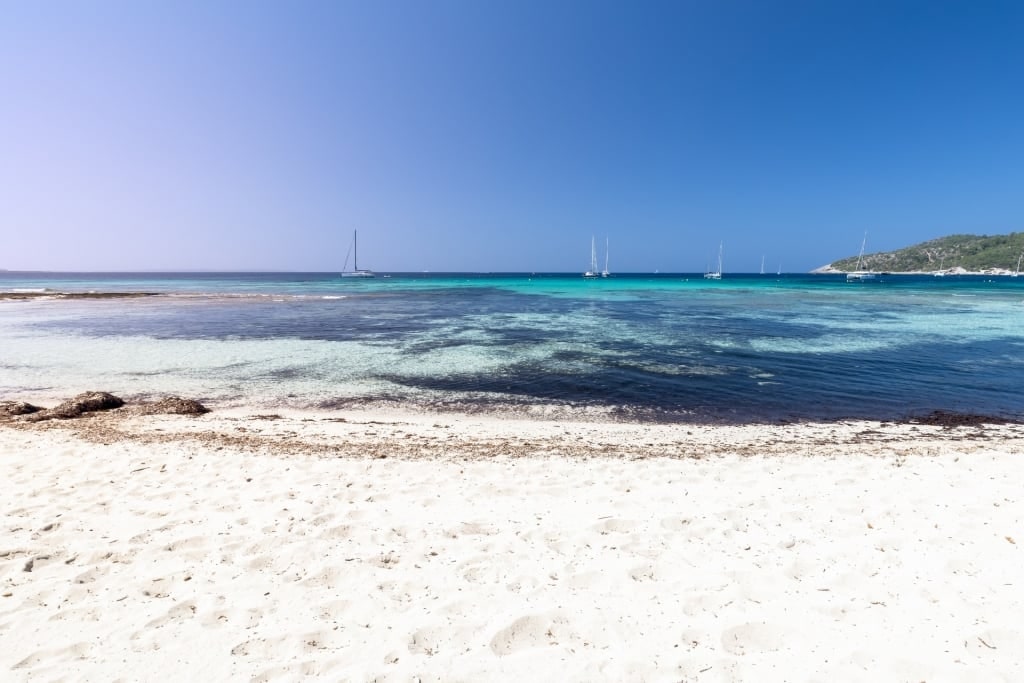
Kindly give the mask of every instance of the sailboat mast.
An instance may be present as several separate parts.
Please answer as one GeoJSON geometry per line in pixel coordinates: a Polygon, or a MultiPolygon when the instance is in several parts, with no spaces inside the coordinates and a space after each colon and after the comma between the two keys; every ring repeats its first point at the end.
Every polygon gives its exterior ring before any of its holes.
{"type": "Polygon", "coordinates": [[[357,233],[357,229],[354,233],[354,263],[355,265],[354,270],[357,271],[359,270],[358,265],[358,256],[357,233]]]}

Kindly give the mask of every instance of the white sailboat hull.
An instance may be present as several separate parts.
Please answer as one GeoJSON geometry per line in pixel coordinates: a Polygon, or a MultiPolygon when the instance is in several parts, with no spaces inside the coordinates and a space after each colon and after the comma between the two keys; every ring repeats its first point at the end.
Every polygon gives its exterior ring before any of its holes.
{"type": "Polygon", "coordinates": [[[704,279],[717,280],[722,280],[722,243],[720,246],[718,257],[718,267],[717,271],[711,272],[706,272],[704,275],[704,279]]]}
{"type": "Polygon", "coordinates": [[[876,279],[876,273],[872,271],[867,271],[861,270],[861,264],[863,260],[863,256],[866,243],[866,232],[865,232],[857,262],[857,269],[846,274],[846,282],[853,282],[870,281],[876,279]]]}
{"type": "Polygon", "coordinates": [[[875,280],[877,274],[873,272],[863,271],[855,271],[847,273],[846,278],[847,282],[875,280]]]}
{"type": "MultiPolygon", "coordinates": [[[[372,270],[358,268],[358,248],[357,231],[354,231],[353,236],[352,250],[354,251],[354,270],[350,271],[344,271],[339,275],[343,278],[376,278],[375,274],[372,270]]],[[[347,258],[344,267],[347,267],[347,258]]]]}
{"type": "Polygon", "coordinates": [[[591,261],[591,265],[589,270],[583,273],[583,279],[596,279],[598,276],[597,267],[596,246],[593,236],[592,238],[591,261]]]}

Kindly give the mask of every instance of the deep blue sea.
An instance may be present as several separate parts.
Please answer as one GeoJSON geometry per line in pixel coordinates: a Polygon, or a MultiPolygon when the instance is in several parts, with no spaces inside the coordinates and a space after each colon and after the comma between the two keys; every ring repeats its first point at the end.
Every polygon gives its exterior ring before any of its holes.
{"type": "Polygon", "coordinates": [[[853,418],[896,419],[942,410],[1024,418],[1024,277],[891,275],[869,283],[848,283],[838,275],[724,275],[721,281],[704,280],[700,274],[619,275],[588,281],[576,274],[393,274],[365,280],[341,279],[336,273],[102,274],[0,272],[0,290],[105,291],[157,291],[165,296],[132,299],[0,301],[0,397],[42,402],[92,388],[134,397],[175,392],[219,405],[256,404],[270,408],[325,408],[383,403],[435,409],[482,410],[573,408],[601,417],[648,420],[737,422],[853,418]]]}

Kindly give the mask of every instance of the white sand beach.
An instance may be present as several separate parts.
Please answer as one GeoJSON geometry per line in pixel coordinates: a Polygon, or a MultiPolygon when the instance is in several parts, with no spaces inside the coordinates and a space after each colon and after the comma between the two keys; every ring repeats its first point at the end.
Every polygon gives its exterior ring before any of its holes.
{"type": "Polygon", "coordinates": [[[95,417],[35,424],[0,423],[0,680],[295,680],[305,676],[358,681],[604,680],[657,681],[1024,680],[1024,505],[1024,428],[1014,425],[957,428],[871,423],[731,427],[616,424],[368,412],[260,416],[239,410],[202,416],[95,417]]]}

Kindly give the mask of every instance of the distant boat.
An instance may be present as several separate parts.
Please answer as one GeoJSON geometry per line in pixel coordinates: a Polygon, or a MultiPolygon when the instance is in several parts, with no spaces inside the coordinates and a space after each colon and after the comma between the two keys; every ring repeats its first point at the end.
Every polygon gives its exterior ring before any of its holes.
{"type": "Polygon", "coordinates": [[[717,271],[711,272],[705,272],[704,277],[706,279],[720,280],[722,276],[722,243],[720,243],[719,253],[718,258],[718,266],[717,271]]]}
{"type": "Polygon", "coordinates": [[[591,262],[590,268],[582,275],[585,279],[594,279],[598,277],[597,266],[596,247],[594,238],[592,235],[591,262]]]}
{"type": "Polygon", "coordinates": [[[940,260],[940,266],[939,270],[932,272],[933,276],[938,277],[945,277],[947,274],[943,268],[944,264],[944,256],[940,260]]]}
{"type": "Polygon", "coordinates": [[[341,277],[346,278],[372,278],[376,277],[374,272],[370,270],[358,268],[358,258],[357,235],[357,231],[353,232],[353,242],[350,251],[354,256],[354,270],[350,271],[346,270],[348,262],[348,256],[347,254],[341,277]]]}
{"type": "Polygon", "coordinates": [[[857,266],[855,270],[847,273],[846,278],[847,282],[854,282],[874,280],[877,274],[872,271],[866,271],[861,269],[862,260],[866,242],[866,232],[865,232],[860,252],[858,258],[857,266]]]}
{"type": "Polygon", "coordinates": [[[760,275],[764,275],[765,273],[764,264],[765,266],[765,258],[763,254],[762,258],[760,271],[760,275]]]}
{"type": "Polygon", "coordinates": [[[1014,272],[1009,275],[1012,277],[1019,277],[1021,263],[1024,258],[1024,252],[1019,256],[1016,268],[1014,272]]]}
{"type": "Polygon", "coordinates": [[[605,278],[609,277],[610,274],[608,266],[609,260],[609,242],[606,236],[606,258],[604,270],[601,273],[601,277],[605,278]]]}

